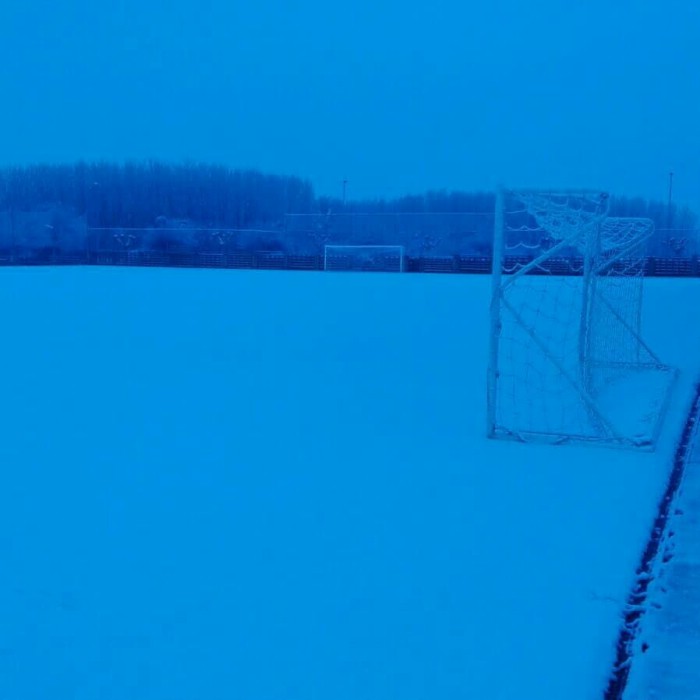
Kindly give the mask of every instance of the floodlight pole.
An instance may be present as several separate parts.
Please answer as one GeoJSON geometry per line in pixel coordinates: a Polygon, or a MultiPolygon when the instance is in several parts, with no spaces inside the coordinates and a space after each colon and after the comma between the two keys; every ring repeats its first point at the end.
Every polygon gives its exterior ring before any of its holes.
{"type": "Polygon", "coordinates": [[[498,371],[499,373],[498,360],[499,342],[501,326],[501,308],[502,294],[501,281],[503,264],[504,244],[504,221],[505,191],[500,186],[496,193],[492,263],[492,280],[490,310],[490,336],[489,359],[487,377],[487,437],[494,437],[496,433],[497,415],[498,371]]]}
{"type": "Polygon", "coordinates": [[[673,171],[669,171],[669,176],[668,202],[667,211],[667,228],[670,230],[672,227],[672,207],[673,185],[673,179],[674,175],[673,171]]]}

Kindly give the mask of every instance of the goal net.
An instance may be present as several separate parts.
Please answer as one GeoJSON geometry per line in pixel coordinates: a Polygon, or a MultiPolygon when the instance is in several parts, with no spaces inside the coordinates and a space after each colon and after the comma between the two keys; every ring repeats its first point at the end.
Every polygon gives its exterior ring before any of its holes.
{"type": "Polygon", "coordinates": [[[488,375],[488,430],[489,436],[554,442],[585,441],[634,447],[653,448],[676,374],[674,369],[664,364],[642,338],[642,299],[646,244],[653,232],[653,224],[649,219],[608,218],[608,195],[594,191],[572,192],[505,191],[498,194],[496,202],[491,311],[490,356],[488,375]]]}
{"type": "Polygon", "coordinates": [[[404,246],[362,245],[325,245],[324,250],[324,270],[331,271],[368,271],[391,272],[404,272],[404,246]]]}

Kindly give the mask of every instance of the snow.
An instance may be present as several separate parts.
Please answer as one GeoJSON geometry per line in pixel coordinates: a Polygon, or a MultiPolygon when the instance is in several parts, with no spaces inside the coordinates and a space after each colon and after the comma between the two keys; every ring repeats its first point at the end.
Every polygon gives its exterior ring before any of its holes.
{"type": "Polygon", "coordinates": [[[670,466],[700,348],[700,329],[687,321],[700,287],[696,280],[651,280],[646,291],[646,338],[665,360],[685,370],[656,453],[526,445],[484,439],[489,281],[488,277],[182,270],[5,268],[0,300],[4,313],[0,525],[0,698],[262,699],[587,698],[600,697],[612,665],[620,617],[670,466]]]}
{"type": "Polygon", "coordinates": [[[663,698],[667,700],[686,700],[700,697],[700,672],[697,661],[700,657],[700,632],[698,625],[700,609],[700,430],[697,422],[679,491],[671,509],[671,515],[664,537],[662,555],[657,562],[634,651],[634,658],[625,695],[626,700],[641,700],[645,698],[663,698]]]}

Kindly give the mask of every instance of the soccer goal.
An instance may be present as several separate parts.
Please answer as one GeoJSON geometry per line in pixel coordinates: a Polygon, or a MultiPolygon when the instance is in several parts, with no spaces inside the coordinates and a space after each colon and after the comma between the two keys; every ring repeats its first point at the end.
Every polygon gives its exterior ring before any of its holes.
{"type": "Polygon", "coordinates": [[[365,271],[404,272],[404,246],[364,245],[325,245],[324,250],[324,270],[331,271],[365,271]]]}
{"type": "Polygon", "coordinates": [[[501,191],[496,198],[487,407],[489,436],[529,441],[567,442],[578,441],[653,449],[677,373],[662,361],[642,338],[643,277],[646,261],[646,245],[653,232],[653,222],[647,219],[608,217],[609,197],[598,191],[569,192],[501,191]]]}

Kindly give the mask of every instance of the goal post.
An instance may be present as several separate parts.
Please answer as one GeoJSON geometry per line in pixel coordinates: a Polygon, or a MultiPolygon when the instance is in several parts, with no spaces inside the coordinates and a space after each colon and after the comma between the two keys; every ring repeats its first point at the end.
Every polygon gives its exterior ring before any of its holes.
{"type": "Polygon", "coordinates": [[[489,361],[487,375],[487,430],[490,437],[559,443],[577,441],[642,448],[653,448],[677,372],[663,363],[642,338],[642,295],[647,243],[653,232],[653,223],[647,219],[608,217],[609,196],[599,191],[528,191],[502,190],[496,198],[491,306],[489,361]]]}
{"type": "Polygon", "coordinates": [[[324,252],[323,269],[327,271],[364,271],[387,272],[404,272],[405,248],[399,245],[324,245],[324,252]]]}

